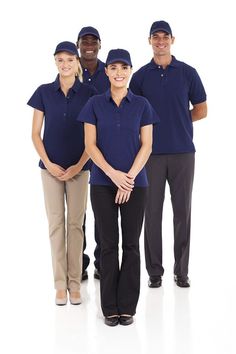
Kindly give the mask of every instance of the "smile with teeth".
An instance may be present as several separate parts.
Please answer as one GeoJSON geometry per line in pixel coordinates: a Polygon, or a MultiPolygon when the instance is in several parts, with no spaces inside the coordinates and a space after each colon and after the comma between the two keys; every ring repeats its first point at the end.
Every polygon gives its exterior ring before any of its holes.
{"type": "Polygon", "coordinates": [[[117,81],[123,81],[125,79],[122,77],[118,77],[114,79],[117,81]]]}
{"type": "Polygon", "coordinates": [[[86,54],[92,54],[94,52],[92,51],[86,51],[86,54]]]}

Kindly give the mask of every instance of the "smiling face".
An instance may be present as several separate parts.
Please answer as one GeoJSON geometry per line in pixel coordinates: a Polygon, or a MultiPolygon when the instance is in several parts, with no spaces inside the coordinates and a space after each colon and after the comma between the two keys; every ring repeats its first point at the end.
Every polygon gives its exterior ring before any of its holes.
{"type": "Polygon", "coordinates": [[[60,76],[65,77],[74,77],[78,71],[78,58],[74,55],[67,52],[60,52],[55,55],[55,62],[59,72],[60,76]]]}
{"type": "Polygon", "coordinates": [[[124,63],[120,62],[116,62],[116,63],[109,64],[105,70],[106,74],[108,77],[111,84],[111,86],[118,88],[126,88],[128,83],[128,81],[132,72],[132,68],[128,65],[124,63]]]}
{"type": "Polygon", "coordinates": [[[154,55],[155,56],[159,57],[162,56],[170,56],[171,54],[171,46],[174,42],[175,37],[171,37],[171,35],[165,32],[158,31],[158,32],[153,33],[149,39],[149,42],[152,47],[154,55]]]}
{"type": "Polygon", "coordinates": [[[81,58],[88,61],[88,60],[92,60],[97,59],[98,52],[101,47],[100,41],[99,40],[96,36],[90,35],[86,35],[79,39],[79,40],[77,43],[77,45],[80,51],[81,58]]]}

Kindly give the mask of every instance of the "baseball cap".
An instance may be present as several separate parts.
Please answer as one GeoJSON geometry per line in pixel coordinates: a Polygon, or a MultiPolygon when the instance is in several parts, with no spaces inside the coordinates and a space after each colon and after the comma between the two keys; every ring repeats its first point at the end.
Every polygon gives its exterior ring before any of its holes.
{"type": "Polygon", "coordinates": [[[97,29],[91,26],[86,26],[88,27],[83,27],[80,31],[78,35],[78,40],[82,37],[86,35],[92,35],[96,37],[100,40],[101,40],[100,37],[99,33],[97,29]]]}
{"type": "Polygon", "coordinates": [[[165,32],[171,35],[172,37],[172,31],[170,26],[166,21],[160,20],[162,21],[157,21],[153,23],[150,29],[150,38],[152,34],[156,32],[161,31],[165,32]]]}
{"type": "Polygon", "coordinates": [[[63,51],[70,53],[74,55],[79,56],[77,48],[75,44],[71,42],[67,41],[66,41],[59,43],[56,47],[54,54],[54,55],[58,53],[59,52],[65,52],[63,51]]]}
{"type": "Polygon", "coordinates": [[[132,67],[132,64],[129,52],[127,50],[121,49],[113,49],[109,51],[106,61],[106,66],[108,66],[110,64],[117,62],[122,62],[132,67]]]}

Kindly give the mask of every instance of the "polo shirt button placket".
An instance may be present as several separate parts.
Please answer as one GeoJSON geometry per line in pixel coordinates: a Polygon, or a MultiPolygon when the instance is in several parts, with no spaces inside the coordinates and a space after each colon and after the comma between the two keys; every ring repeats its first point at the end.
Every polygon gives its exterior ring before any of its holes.
{"type": "Polygon", "coordinates": [[[70,96],[67,96],[65,97],[66,101],[66,106],[65,104],[66,108],[65,106],[66,113],[65,111],[64,114],[63,113],[65,120],[67,116],[68,108],[69,100],[70,96]]]}
{"type": "Polygon", "coordinates": [[[119,130],[121,125],[120,122],[121,124],[120,119],[120,113],[118,109],[117,114],[117,118],[116,125],[119,130]]]}

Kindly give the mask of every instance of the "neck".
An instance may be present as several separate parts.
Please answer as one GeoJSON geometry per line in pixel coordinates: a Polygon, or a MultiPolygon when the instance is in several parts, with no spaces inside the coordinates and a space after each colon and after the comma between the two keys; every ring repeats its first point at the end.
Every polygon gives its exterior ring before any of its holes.
{"type": "Polygon", "coordinates": [[[119,106],[122,100],[127,94],[128,90],[127,87],[118,88],[113,86],[111,86],[111,96],[114,101],[117,105],[118,106],[119,106]]]}
{"type": "Polygon", "coordinates": [[[98,59],[86,60],[86,59],[81,57],[80,60],[80,62],[83,68],[85,68],[90,72],[88,73],[92,74],[96,71],[98,64],[98,59]]]}
{"type": "Polygon", "coordinates": [[[169,55],[165,55],[161,56],[154,55],[154,61],[157,65],[161,65],[164,69],[171,63],[172,59],[172,57],[170,53],[169,55]]]}
{"type": "Polygon", "coordinates": [[[60,83],[61,89],[64,93],[66,96],[69,90],[74,84],[75,80],[75,76],[65,77],[61,77],[61,75],[59,79],[60,83]]]}

